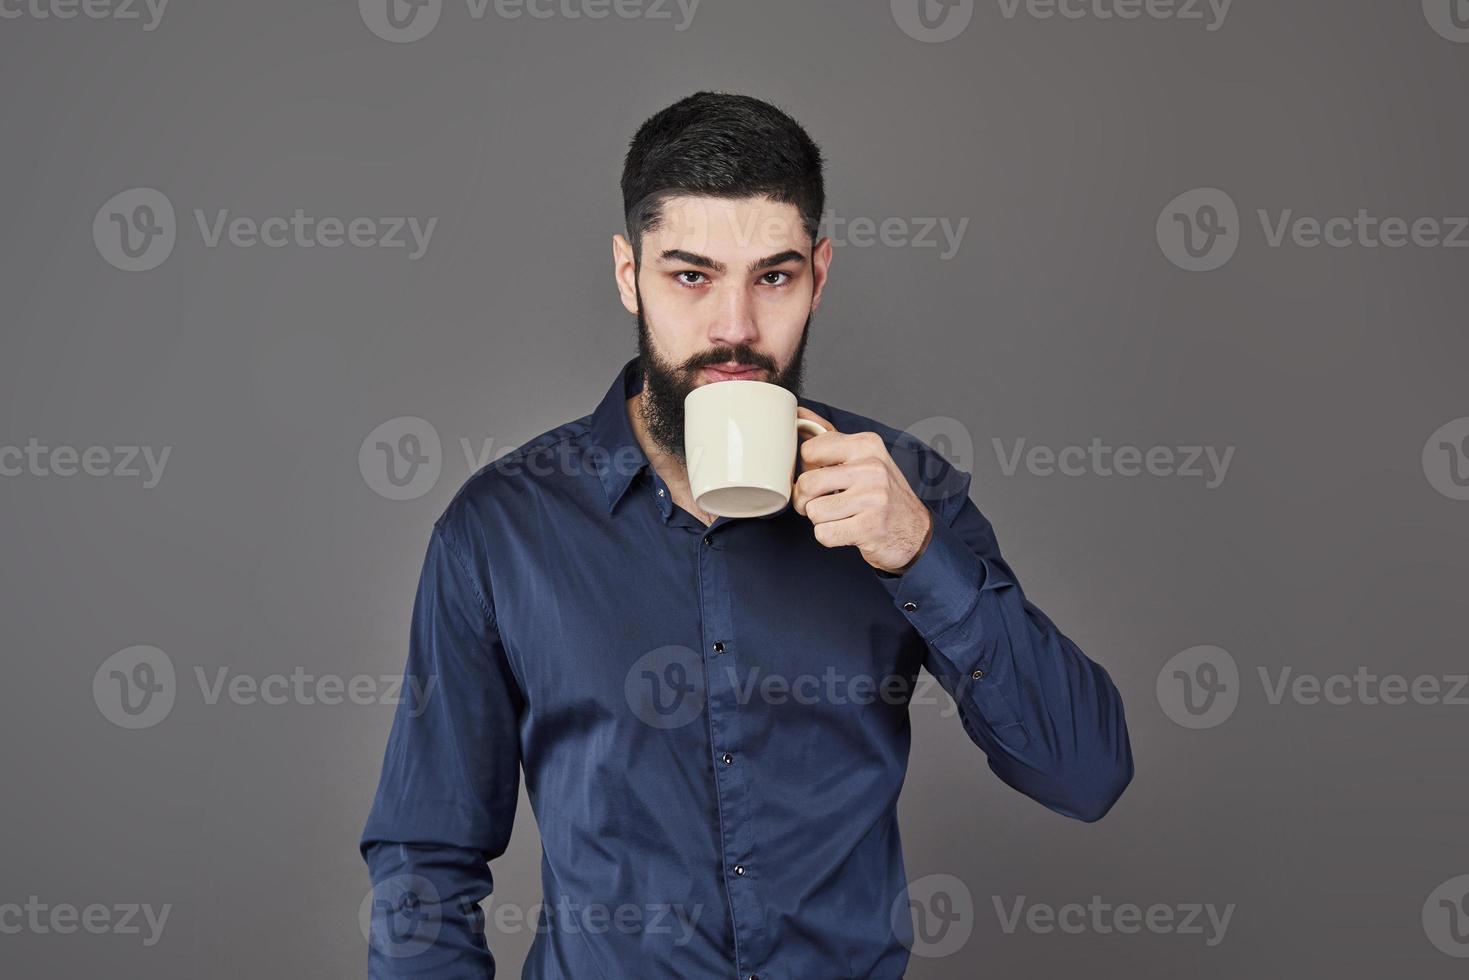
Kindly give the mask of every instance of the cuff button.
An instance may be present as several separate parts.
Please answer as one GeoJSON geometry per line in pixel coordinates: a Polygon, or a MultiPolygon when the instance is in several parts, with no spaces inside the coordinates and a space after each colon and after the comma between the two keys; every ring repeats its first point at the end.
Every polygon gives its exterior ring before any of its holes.
{"type": "Polygon", "coordinates": [[[912,612],[916,611],[918,607],[914,602],[909,601],[904,603],[902,607],[905,612],[912,612]]]}

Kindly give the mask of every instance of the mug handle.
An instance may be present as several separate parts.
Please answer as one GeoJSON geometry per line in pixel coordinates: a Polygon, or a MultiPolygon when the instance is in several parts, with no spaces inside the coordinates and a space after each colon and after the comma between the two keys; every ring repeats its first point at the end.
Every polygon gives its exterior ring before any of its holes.
{"type": "MultiPolygon", "coordinates": [[[[795,426],[798,434],[803,431],[811,435],[818,435],[828,431],[824,426],[810,419],[798,418],[795,421],[795,426]]],[[[796,456],[796,464],[799,468],[800,462],[800,454],[798,449],[796,456]]]]}

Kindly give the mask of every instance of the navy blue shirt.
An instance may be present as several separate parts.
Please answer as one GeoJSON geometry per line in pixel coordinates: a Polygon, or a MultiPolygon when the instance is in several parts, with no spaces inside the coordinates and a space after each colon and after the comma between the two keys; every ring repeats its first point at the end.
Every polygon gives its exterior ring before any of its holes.
{"type": "Polygon", "coordinates": [[[508,848],[522,770],[542,842],[542,903],[522,977],[534,980],[901,979],[913,944],[896,810],[910,748],[909,704],[924,668],[955,699],[964,730],[1001,780],[1059,814],[1091,822],[1106,813],[1132,777],[1133,765],[1122,703],[1110,678],[1027,599],[969,493],[970,477],[909,434],[819,401],[798,399],[844,432],[876,431],[935,519],[931,542],[905,573],[893,576],[869,566],[854,547],[825,548],[793,506],[762,518],[699,520],[678,507],[637,443],[624,402],[642,386],[637,360],[628,361],[595,411],[534,438],[469,478],[433,527],[415,601],[405,672],[427,696],[397,707],[379,785],[360,843],[374,883],[370,976],[478,980],[496,976],[479,902],[492,892],[490,863],[508,848]]]}

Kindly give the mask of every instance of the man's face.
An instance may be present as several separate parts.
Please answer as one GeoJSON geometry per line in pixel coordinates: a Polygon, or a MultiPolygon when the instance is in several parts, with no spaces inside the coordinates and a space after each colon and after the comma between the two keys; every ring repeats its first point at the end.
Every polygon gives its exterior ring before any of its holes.
{"type": "Polygon", "coordinates": [[[830,241],[823,239],[814,248],[794,205],[774,203],[764,197],[733,200],[703,197],[678,197],[665,200],[659,227],[643,236],[641,263],[635,268],[630,245],[619,235],[613,240],[618,286],[625,306],[638,316],[639,352],[645,380],[644,421],[652,438],[666,451],[682,458],[683,398],[697,386],[737,379],[758,380],[781,385],[799,395],[805,347],[812,313],[818,307],[831,257],[830,241]]]}

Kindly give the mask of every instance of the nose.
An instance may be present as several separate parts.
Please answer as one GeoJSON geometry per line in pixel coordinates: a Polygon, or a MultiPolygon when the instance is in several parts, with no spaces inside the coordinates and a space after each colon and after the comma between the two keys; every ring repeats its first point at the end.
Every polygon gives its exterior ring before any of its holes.
{"type": "Polygon", "coordinates": [[[722,346],[737,347],[741,345],[754,345],[759,337],[759,330],[755,320],[753,300],[744,289],[730,289],[722,297],[713,322],[710,326],[707,338],[711,346],[722,346]]]}

